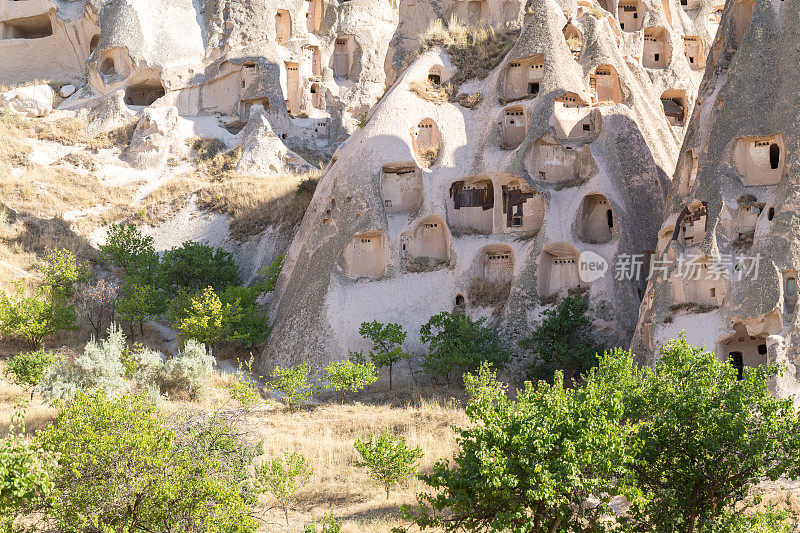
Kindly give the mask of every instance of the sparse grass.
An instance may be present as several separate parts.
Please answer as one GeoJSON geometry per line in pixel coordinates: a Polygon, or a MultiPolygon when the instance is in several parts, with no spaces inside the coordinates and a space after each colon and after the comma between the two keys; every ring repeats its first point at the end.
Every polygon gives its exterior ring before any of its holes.
{"type": "Polygon", "coordinates": [[[231,176],[235,171],[236,166],[241,156],[241,146],[229,151],[227,147],[220,139],[214,138],[195,138],[187,141],[195,152],[198,172],[206,178],[220,180],[231,176]]]}
{"type": "Polygon", "coordinates": [[[437,162],[439,154],[439,150],[436,148],[426,148],[417,153],[420,166],[427,168],[431,167],[437,162]]]}
{"type": "Polygon", "coordinates": [[[486,307],[499,307],[503,305],[508,297],[510,292],[511,282],[494,282],[482,279],[473,279],[470,284],[468,291],[468,298],[471,304],[475,306],[486,307]]]}
{"type": "Polygon", "coordinates": [[[437,270],[447,265],[448,262],[440,259],[429,257],[418,257],[413,259],[407,260],[404,264],[405,269],[409,272],[428,272],[437,270]]]}
{"type": "Polygon", "coordinates": [[[232,234],[238,238],[244,238],[257,234],[272,225],[276,226],[285,225],[291,227],[300,222],[313,196],[317,180],[322,173],[318,169],[305,173],[286,172],[280,175],[260,178],[240,175],[233,176],[219,183],[213,183],[198,192],[198,203],[201,207],[225,213],[231,217],[230,227],[232,234]]]}
{"type": "MultiPolygon", "coordinates": [[[[420,54],[435,46],[442,46],[448,54],[457,71],[449,82],[456,88],[469,79],[483,79],[501,62],[503,58],[511,49],[519,34],[519,29],[511,29],[503,31],[497,31],[489,27],[476,27],[463,24],[456,17],[452,17],[446,25],[441,19],[434,20],[420,36],[420,54]]],[[[410,64],[416,56],[411,56],[406,62],[410,64]]]]}
{"type": "Polygon", "coordinates": [[[566,38],[566,43],[569,49],[574,52],[580,52],[582,49],[583,43],[581,38],[575,35],[566,38]]]}
{"type": "Polygon", "coordinates": [[[477,106],[483,101],[483,97],[482,93],[468,93],[470,94],[461,93],[456,97],[456,101],[461,105],[466,108],[471,109],[477,106]]]}
{"type": "Polygon", "coordinates": [[[453,89],[452,84],[436,85],[426,80],[422,82],[418,81],[412,81],[409,86],[409,89],[418,96],[423,99],[435,103],[444,103],[450,101],[453,95],[453,89]]]}
{"type": "Polygon", "coordinates": [[[88,210],[98,208],[109,208],[129,206],[133,192],[131,187],[111,187],[102,184],[92,177],[83,176],[64,168],[29,165],[22,174],[16,177],[12,174],[0,175],[0,196],[7,205],[21,214],[27,214],[42,218],[62,217],[66,210],[88,210]]]}

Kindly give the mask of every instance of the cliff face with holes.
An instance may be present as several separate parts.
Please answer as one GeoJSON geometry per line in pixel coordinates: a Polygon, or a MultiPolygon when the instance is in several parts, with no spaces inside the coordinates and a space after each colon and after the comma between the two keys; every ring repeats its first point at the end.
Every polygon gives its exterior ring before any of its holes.
{"type": "Polygon", "coordinates": [[[663,269],[648,288],[632,348],[651,357],[658,346],[685,330],[689,341],[705,346],[740,368],[775,362],[785,364],[787,372],[773,384],[780,396],[797,393],[800,346],[797,309],[798,230],[800,206],[797,196],[798,182],[792,171],[798,164],[797,130],[800,105],[794,96],[800,75],[797,71],[798,57],[797,42],[800,25],[795,15],[800,7],[797,1],[729,1],[708,62],[708,68],[700,90],[699,103],[690,123],[674,178],[666,218],[659,233],[658,254],[663,269]]]}
{"type": "Polygon", "coordinates": [[[457,89],[459,104],[436,98],[438,86],[445,85],[456,70],[443,48],[429,50],[406,70],[368,117],[368,122],[339,149],[327,170],[288,254],[279,285],[273,332],[263,359],[264,366],[305,360],[317,366],[367,346],[357,334],[360,323],[374,319],[401,323],[409,334],[406,349],[419,351],[419,327],[436,313],[460,309],[476,318],[485,317],[512,346],[538,323],[541,312],[574,287],[587,291],[595,312],[597,332],[610,343],[626,344],[632,335],[645,285],[643,280],[614,280],[613,265],[622,256],[636,254],[645,259],[656,247],[656,239],[687,118],[693,107],[705,50],[716,28],[709,22],[710,4],[691,6],[653,2],[600,6],[583,2],[562,5],[552,0],[537,0],[529,4],[524,26],[514,47],[485,80],[469,80],[457,89]],[[612,269],[596,281],[579,272],[581,252],[593,252],[612,269]]]}

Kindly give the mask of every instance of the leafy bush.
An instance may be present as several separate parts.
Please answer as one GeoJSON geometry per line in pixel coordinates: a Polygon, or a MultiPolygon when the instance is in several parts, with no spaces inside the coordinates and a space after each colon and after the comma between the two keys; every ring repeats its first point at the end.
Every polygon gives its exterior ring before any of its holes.
{"type": "Polygon", "coordinates": [[[229,286],[220,296],[221,302],[231,308],[231,312],[226,316],[226,340],[240,342],[246,347],[253,347],[257,344],[265,341],[270,331],[266,310],[266,306],[262,307],[256,302],[261,293],[262,287],[258,286],[252,288],[241,286],[229,286]]]}
{"type": "MultiPolygon", "coordinates": [[[[32,389],[40,383],[46,370],[55,364],[58,356],[52,352],[40,349],[36,351],[19,353],[9,361],[5,371],[6,376],[15,383],[23,387],[32,389]]],[[[33,389],[30,394],[33,395],[33,389]]]]}
{"type": "Polygon", "coordinates": [[[304,363],[291,367],[275,367],[269,375],[269,382],[267,388],[270,392],[280,395],[280,399],[288,406],[292,413],[296,406],[308,404],[316,390],[316,386],[309,381],[310,368],[304,363]]]}
{"type": "Polygon", "coordinates": [[[736,368],[705,349],[689,345],[682,333],[680,338],[669,342],[661,348],[654,368],[647,367],[639,371],[631,359],[614,369],[614,381],[623,392],[627,417],[635,431],[631,439],[632,459],[623,485],[636,488],[628,497],[633,503],[623,523],[633,531],[714,531],[749,530],[740,515],[740,502],[746,498],[751,487],[763,479],[795,478],[800,475],[797,458],[800,453],[800,419],[791,399],[777,399],[769,390],[770,381],[783,370],[777,364],[763,364],[756,368],[746,368],[742,380],[738,380],[736,368]]]}
{"type": "Polygon", "coordinates": [[[200,392],[208,386],[213,373],[213,367],[217,364],[211,352],[204,344],[191,339],[185,343],[183,350],[166,362],[166,373],[167,387],[172,390],[187,391],[191,398],[196,398],[200,392]]]}
{"type": "Polygon", "coordinates": [[[520,342],[520,346],[533,352],[538,358],[529,369],[528,376],[534,380],[543,379],[551,381],[556,370],[562,370],[568,383],[574,380],[579,380],[581,376],[597,363],[597,354],[603,352],[604,348],[595,339],[591,329],[592,319],[589,315],[588,299],[574,292],[561,300],[555,308],[543,311],[543,321],[530,336],[520,342]]]}
{"type": "Polygon", "coordinates": [[[407,335],[403,330],[401,325],[393,323],[383,324],[376,321],[361,323],[359,332],[362,337],[373,341],[373,347],[369,353],[372,362],[377,368],[385,367],[389,367],[389,379],[390,391],[392,388],[392,373],[393,365],[402,360],[407,360],[411,358],[411,354],[407,353],[402,350],[402,345],[407,335]]]}
{"type": "Polygon", "coordinates": [[[45,398],[49,401],[56,399],[70,400],[80,391],[89,391],[98,390],[109,396],[120,395],[127,387],[122,357],[126,347],[125,338],[120,328],[112,324],[108,330],[108,337],[98,342],[94,337],[85,347],[83,353],[72,361],[67,358],[61,358],[56,364],[45,371],[39,386],[45,398]]]}
{"type": "Polygon", "coordinates": [[[257,403],[261,401],[261,395],[257,381],[252,376],[252,370],[254,359],[251,355],[249,360],[239,364],[239,367],[227,387],[228,392],[230,397],[244,409],[249,410],[257,403]]]}
{"type": "Polygon", "coordinates": [[[74,306],[68,303],[64,295],[46,284],[40,287],[29,297],[22,283],[18,283],[14,292],[10,295],[4,291],[0,291],[0,337],[13,337],[23,339],[37,346],[46,338],[62,331],[78,329],[75,310],[74,306]]]}
{"type": "Polygon", "coordinates": [[[615,477],[623,472],[627,454],[626,444],[627,429],[621,424],[623,411],[620,399],[609,398],[606,387],[595,385],[575,389],[564,387],[562,375],[557,372],[553,386],[541,381],[536,387],[528,381],[512,402],[505,394],[477,394],[465,409],[471,422],[468,427],[457,430],[459,450],[451,461],[444,459],[435,464],[431,473],[418,476],[430,487],[430,492],[418,494],[416,507],[403,506],[400,514],[419,525],[421,529],[436,528],[449,532],[464,531],[524,531],[534,533],[585,531],[605,531],[600,522],[609,511],[608,505],[614,493],[615,477]]]}
{"type": "Polygon", "coordinates": [[[389,498],[390,488],[394,485],[402,482],[416,473],[419,467],[419,461],[424,454],[420,448],[411,448],[407,445],[404,437],[384,433],[378,436],[372,435],[366,440],[355,439],[354,447],[361,457],[361,461],[356,462],[356,466],[368,468],[371,476],[385,488],[387,500],[389,498]]]}
{"type": "Polygon", "coordinates": [[[53,488],[53,478],[56,462],[52,455],[45,452],[38,444],[26,442],[25,436],[25,405],[23,404],[13,413],[7,437],[0,439],[0,530],[11,532],[24,530],[14,528],[15,517],[23,515],[32,508],[43,504],[53,488]]]}
{"type": "Polygon", "coordinates": [[[100,259],[108,264],[122,269],[127,273],[135,273],[141,278],[153,283],[152,271],[158,262],[153,245],[153,236],[144,236],[134,224],[112,224],[108,231],[105,244],[100,245],[100,259]]]}
{"type": "Polygon", "coordinates": [[[323,377],[328,383],[329,387],[339,392],[340,398],[340,403],[343,404],[345,390],[355,393],[360,391],[370,384],[376,382],[379,376],[374,365],[370,363],[360,362],[355,362],[351,360],[330,362],[323,371],[323,377]]]}
{"type": "Polygon", "coordinates": [[[220,249],[196,242],[186,242],[179,247],[173,248],[162,255],[161,270],[163,282],[166,288],[173,289],[185,288],[191,290],[198,290],[211,286],[217,291],[221,291],[232,285],[241,285],[236,265],[231,254],[220,249]]]}
{"type": "Polygon", "coordinates": [[[64,249],[60,249],[53,252],[44,258],[45,263],[42,269],[44,283],[52,287],[56,290],[68,296],[73,294],[75,285],[88,281],[89,277],[89,266],[87,262],[78,260],[72,252],[64,249]]]}
{"type": "Polygon", "coordinates": [[[256,485],[260,492],[272,495],[279,503],[284,511],[287,526],[289,522],[288,513],[296,494],[310,479],[313,474],[313,469],[303,455],[295,453],[287,453],[280,456],[276,456],[264,461],[256,467],[256,485]]]}
{"type": "Polygon", "coordinates": [[[497,380],[496,372],[491,367],[489,363],[484,361],[481,364],[476,373],[465,373],[463,377],[465,392],[471,402],[484,402],[482,401],[494,402],[506,395],[507,391],[507,386],[497,380]]]}
{"type": "Polygon", "coordinates": [[[99,393],[87,394],[80,393],[59,415],[56,424],[50,426],[39,435],[37,443],[60,459],[54,480],[54,489],[47,505],[40,508],[53,528],[65,533],[93,531],[119,532],[136,531],[181,531],[189,533],[221,532],[254,532],[258,525],[251,516],[255,502],[255,493],[245,470],[258,453],[254,446],[240,439],[240,430],[218,415],[209,417],[165,419],[145,396],[126,396],[110,399],[99,393]]]}
{"type": "Polygon", "coordinates": [[[431,374],[443,376],[449,384],[453,370],[457,368],[464,372],[475,372],[484,361],[498,368],[509,360],[509,355],[500,345],[499,341],[490,328],[484,326],[484,318],[474,322],[467,316],[460,313],[443,312],[430,318],[420,329],[421,341],[428,344],[428,352],[423,356],[422,367],[431,374]]]}
{"type": "Polygon", "coordinates": [[[166,372],[166,368],[163,356],[161,352],[146,347],[138,343],[131,348],[126,348],[122,355],[122,360],[125,377],[134,379],[140,385],[145,387],[156,385],[165,378],[166,372]]]}
{"type": "Polygon", "coordinates": [[[264,279],[259,283],[254,285],[254,288],[259,296],[266,293],[274,291],[281,271],[284,265],[285,259],[285,255],[279,255],[268,265],[261,268],[258,273],[264,279]]]}

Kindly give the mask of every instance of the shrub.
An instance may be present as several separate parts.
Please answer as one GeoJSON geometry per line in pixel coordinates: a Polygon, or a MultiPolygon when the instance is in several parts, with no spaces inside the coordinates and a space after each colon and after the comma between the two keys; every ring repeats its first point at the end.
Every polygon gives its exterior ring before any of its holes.
{"type": "Polygon", "coordinates": [[[609,398],[607,388],[595,385],[572,389],[564,386],[561,374],[557,372],[553,386],[541,381],[536,387],[528,381],[512,402],[505,393],[475,396],[465,409],[471,423],[466,428],[458,429],[458,451],[452,460],[444,459],[435,464],[431,473],[420,475],[420,479],[430,487],[430,492],[418,494],[416,507],[402,506],[401,515],[419,525],[420,529],[437,528],[444,531],[485,531],[490,532],[523,531],[534,533],[585,531],[606,531],[601,523],[605,515],[611,514],[608,505],[615,493],[615,477],[622,473],[628,456],[625,444],[628,431],[621,423],[623,411],[619,396],[609,398]]]}
{"type": "Polygon", "coordinates": [[[292,413],[296,406],[308,404],[316,390],[316,386],[309,381],[310,368],[304,363],[291,367],[276,367],[272,370],[267,388],[271,392],[280,395],[280,399],[288,406],[292,413]]]}
{"type": "Polygon", "coordinates": [[[80,393],[59,415],[56,424],[50,426],[39,435],[37,442],[47,451],[59,457],[53,492],[47,506],[40,509],[54,528],[65,533],[92,531],[120,532],[124,531],[253,532],[258,525],[251,516],[256,497],[245,470],[257,453],[254,447],[240,438],[240,430],[216,414],[208,417],[165,419],[144,395],[110,399],[99,393],[87,394],[80,393]]]}
{"type": "Polygon", "coordinates": [[[25,438],[25,404],[21,404],[12,416],[7,436],[0,440],[0,530],[9,532],[26,531],[14,527],[14,518],[23,515],[32,508],[42,505],[53,489],[53,478],[56,462],[52,455],[45,452],[38,444],[27,442],[25,438]]]}
{"type": "Polygon", "coordinates": [[[490,364],[484,361],[481,364],[476,373],[465,373],[463,377],[465,392],[471,402],[484,402],[482,401],[494,402],[506,395],[507,386],[497,380],[496,372],[492,370],[490,364]]]}
{"type": "Polygon", "coordinates": [[[278,501],[284,511],[287,525],[289,524],[288,513],[296,494],[310,479],[313,474],[313,469],[303,455],[295,453],[287,453],[280,457],[276,456],[264,461],[256,467],[256,483],[260,492],[270,494],[278,501]]]}
{"type": "MultiPolygon", "coordinates": [[[[261,285],[252,288],[241,286],[230,286],[219,296],[222,304],[230,307],[230,312],[226,314],[225,324],[226,328],[226,335],[225,340],[241,342],[245,347],[253,347],[257,344],[265,341],[270,331],[269,322],[265,307],[259,306],[257,299],[263,294],[261,285]]],[[[275,290],[273,284],[270,290],[275,290]]]]}
{"type": "Polygon", "coordinates": [[[491,329],[483,325],[485,320],[472,321],[468,316],[458,313],[443,312],[430,318],[420,329],[421,341],[428,344],[428,352],[423,356],[422,367],[429,373],[442,376],[450,383],[452,371],[457,368],[464,372],[475,372],[484,361],[498,367],[508,361],[509,355],[501,346],[491,329]]]}
{"type": "Polygon", "coordinates": [[[144,346],[136,342],[132,348],[126,348],[122,355],[122,360],[125,377],[132,379],[145,388],[149,386],[156,385],[166,377],[166,367],[162,353],[144,346]]]}
{"type": "Polygon", "coordinates": [[[253,286],[259,296],[274,291],[280,274],[284,265],[285,259],[285,255],[278,255],[270,264],[263,267],[258,272],[259,276],[263,276],[263,281],[253,286]]]}
{"type": "Polygon", "coordinates": [[[217,364],[211,352],[204,344],[191,339],[185,343],[183,350],[166,362],[166,373],[167,387],[174,390],[187,391],[191,398],[196,398],[200,392],[208,386],[213,373],[213,367],[217,364]]]}
{"type": "Polygon", "coordinates": [[[538,358],[528,370],[529,379],[543,379],[551,381],[556,370],[562,370],[568,383],[577,380],[597,362],[597,354],[603,352],[603,346],[596,341],[592,332],[592,319],[589,313],[588,299],[573,292],[560,301],[556,307],[544,311],[542,322],[529,337],[520,341],[520,346],[533,352],[538,358]]]}
{"type": "Polygon", "coordinates": [[[14,292],[10,295],[4,291],[0,292],[0,337],[14,337],[23,339],[37,346],[46,338],[62,331],[78,329],[75,310],[74,306],[68,303],[64,295],[58,291],[47,285],[40,287],[29,297],[22,283],[18,283],[14,292]]]}
{"type": "Polygon", "coordinates": [[[68,296],[73,294],[75,285],[88,281],[89,277],[89,267],[87,262],[77,260],[73,253],[65,249],[61,249],[53,252],[45,257],[42,271],[44,283],[51,286],[56,290],[68,296]]]}
{"type": "Polygon", "coordinates": [[[217,291],[221,291],[232,285],[241,285],[236,265],[231,254],[220,249],[196,242],[185,242],[182,246],[170,249],[163,254],[161,265],[161,270],[164,286],[169,289],[185,288],[191,290],[198,290],[211,286],[217,291]]]}
{"type": "Polygon", "coordinates": [[[143,276],[143,271],[148,271],[153,268],[153,263],[157,264],[157,258],[153,245],[153,237],[143,235],[135,225],[119,223],[109,227],[105,244],[100,245],[100,259],[108,264],[122,269],[127,273],[136,273],[146,279],[149,276],[143,276]]]}
{"type": "Polygon", "coordinates": [[[343,404],[345,390],[357,393],[378,379],[378,375],[375,367],[372,363],[359,362],[351,360],[344,360],[329,363],[323,372],[323,377],[328,383],[329,387],[339,392],[340,399],[340,403],[343,404]]]}
{"type": "Polygon", "coordinates": [[[257,381],[252,376],[252,370],[254,359],[251,355],[249,360],[239,364],[239,368],[232,378],[227,388],[230,397],[245,410],[248,411],[261,400],[261,395],[257,381]]]}
{"type": "Polygon", "coordinates": [[[366,440],[355,439],[354,447],[361,457],[361,461],[356,462],[356,466],[368,468],[371,476],[385,488],[387,500],[389,498],[390,488],[394,485],[404,481],[415,473],[419,467],[419,461],[424,454],[420,448],[411,448],[407,445],[404,437],[384,433],[380,435],[372,435],[366,440]]]}
{"type": "Polygon", "coordinates": [[[401,325],[393,323],[383,324],[376,321],[361,323],[359,332],[362,337],[373,341],[373,347],[369,353],[372,363],[377,367],[389,367],[389,379],[390,391],[392,388],[392,371],[394,363],[411,358],[411,354],[407,353],[402,350],[402,345],[407,335],[403,330],[401,325]]]}
{"type": "Polygon", "coordinates": [[[127,387],[122,357],[126,347],[125,338],[120,328],[112,324],[108,330],[108,337],[98,342],[94,337],[85,347],[83,353],[72,360],[60,358],[58,362],[46,370],[39,386],[45,398],[49,401],[57,399],[70,400],[80,391],[92,391],[97,390],[109,396],[120,395],[127,387]]]}
{"type": "Polygon", "coordinates": [[[33,397],[33,390],[41,381],[45,371],[56,363],[57,357],[53,352],[40,349],[36,351],[20,353],[12,358],[8,363],[5,372],[6,376],[15,383],[27,389],[31,388],[31,397],[33,397]]]}

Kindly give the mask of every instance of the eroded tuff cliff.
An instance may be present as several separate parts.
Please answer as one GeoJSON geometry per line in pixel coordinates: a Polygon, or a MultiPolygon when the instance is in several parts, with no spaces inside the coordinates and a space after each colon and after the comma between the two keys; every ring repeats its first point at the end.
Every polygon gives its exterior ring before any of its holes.
{"type": "Polygon", "coordinates": [[[794,95],[799,82],[797,41],[800,30],[797,1],[741,0],[728,3],[710,58],[674,177],[666,218],[659,233],[658,256],[661,266],[644,299],[633,349],[652,358],[656,347],[683,331],[692,343],[704,345],[740,368],[772,362],[784,363],[787,372],[773,384],[781,397],[798,391],[798,361],[797,269],[800,261],[798,239],[798,179],[795,173],[800,155],[797,142],[799,104],[794,95]]]}
{"type": "Polygon", "coordinates": [[[524,25],[512,48],[484,79],[464,82],[450,101],[430,96],[460,72],[444,47],[434,47],[412,63],[368,117],[369,121],[340,148],[323,176],[313,201],[290,248],[279,289],[274,328],[262,361],[265,366],[306,360],[317,366],[366,346],[357,334],[360,322],[375,320],[401,323],[409,333],[407,349],[420,349],[418,329],[431,315],[459,307],[474,317],[486,317],[510,344],[523,337],[539,319],[541,311],[571,288],[587,290],[597,318],[595,325],[608,342],[624,344],[631,338],[645,285],[643,280],[614,280],[613,265],[622,255],[647,255],[654,247],[687,118],[693,107],[705,55],[716,28],[716,6],[708,2],[682,7],[678,2],[567,3],[539,0],[528,4],[524,25]],[[589,283],[578,274],[580,253],[591,250],[613,266],[607,275],[589,283]]]}

